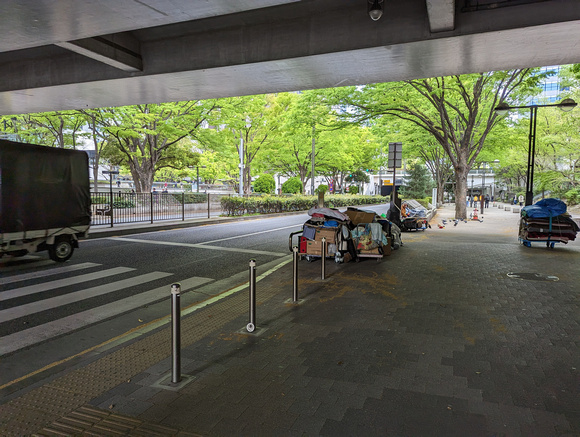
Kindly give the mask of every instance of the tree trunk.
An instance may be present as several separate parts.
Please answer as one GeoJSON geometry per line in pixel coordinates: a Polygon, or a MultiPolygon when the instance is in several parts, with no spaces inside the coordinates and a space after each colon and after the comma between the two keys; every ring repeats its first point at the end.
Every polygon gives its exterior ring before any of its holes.
{"type": "Polygon", "coordinates": [[[466,197],[467,189],[467,178],[469,170],[467,166],[462,166],[458,168],[455,168],[456,174],[455,201],[455,218],[464,219],[467,217],[466,197]]]}

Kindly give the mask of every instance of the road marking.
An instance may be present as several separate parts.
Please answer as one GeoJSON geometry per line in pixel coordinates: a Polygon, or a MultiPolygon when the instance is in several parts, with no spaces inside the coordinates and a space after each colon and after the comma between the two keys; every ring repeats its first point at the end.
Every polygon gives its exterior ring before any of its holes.
{"type": "Polygon", "coordinates": [[[51,290],[59,288],[99,279],[135,270],[134,268],[122,267],[117,267],[111,269],[72,277],[24,287],[1,292],[0,297],[0,301],[4,301],[15,298],[29,295],[51,290]]]}
{"type": "MultiPolygon", "coordinates": [[[[65,317],[9,335],[3,337],[0,346],[0,356],[24,348],[60,335],[65,334],[136,309],[159,301],[165,298],[170,299],[170,286],[168,285],[141,293],[65,317]]],[[[181,291],[184,292],[200,286],[215,279],[200,277],[193,277],[178,281],[181,285],[181,291]]]]}
{"type": "Polygon", "coordinates": [[[116,241],[120,241],[140,243],[184,247],[198,248],[202,249],[217,250],[232,252],[273,256],[279,257],[286,256],[287,253],[272,252],[238,248],[233,248],[214,246],[210,246],[199,243],[182,243],[163,241],[142,240],[138,239],[122,237],[106,237],[106,239],[110,239],[116,241]]]}
{"type": "MultiPolygon", "coordinates": [[[[132,338],[135,334],[139,336],[145,335],[161,326],[168,324],[170,320],[170,316],[166,316],[160,319],[132,329],[120,335],[64,359],[54,362],[28,374],[1,385],[0,390],[36,375],[91,352],[106,348],[113,344],[121,344],[132,338]]],[[[249,283],[245,283],[231,290],[225,292],[200,303],[186,308],[181,315],[189,314],[216,301],[224,298],[247,287],[249,283]]],[[[257,283],[288,263],[292,262],[292,257],[287,255],[286,259],[256,278],[257,283]]]]}
{"type": "Polygon", "coordinates": [[[198,244],[204,245],[217,242],[225,241],[238,238],[242,238],[250,236],[263,234],[265,233],[277,231],[287,229],[300,227],[302,225],[291,225],[293,226],[289,226],[273,229],[257,232],[241,235],[230,237],[220,239],[212,240],[200,243],[198,244]]]}
{"type": "Polygon", "coordinates": [[[88,262],[84,263],[59,267],[49,270],[38,271],[25,274],[17,275],[2,279],[2,285],[33,279],[41,277],[42,278],[53,275],[94,267],[102,265],[100,264],[88,262]]]}
{"type": "Polygon", "coordinates": [[[0,323],[12,320],[39,312],[56,308],[60,306],[81,301],[90,298],[106,294],[126,288],[166,277],[172,275],[172,273],[156,272],[152,272],[143,275],[118,281],[63,295],[26,304],[0,311],[0,323]]]}

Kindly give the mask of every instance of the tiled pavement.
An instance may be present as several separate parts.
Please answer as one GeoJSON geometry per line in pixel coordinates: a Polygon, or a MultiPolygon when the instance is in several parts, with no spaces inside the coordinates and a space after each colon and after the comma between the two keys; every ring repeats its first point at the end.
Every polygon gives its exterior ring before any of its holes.
{"type": "Polygon", "coordinates": [[[111,351],[107,356],[67,371],[0,406],[0,435],[185,435],[228,436],[232,435],[427,436],[580,436],[580,241],[550,249],[537,243],[530,248],[517,244],[517,215],[494,207],[485,212],[483,221],[450,222],[441,230],[434,224],[454,215],[450,207],[441,208],[429,231],[403,234],[404,246],[379,262],[370,259],[339,265],[327,261],[327,280],[320,280],[320,261],[299,263],[300,304],[289,303],[292,292],[291,263],[273,272],[257,283],[257,336],[244,331],[247,320],[247,289],[183,318],[182,373],[192,378],[178,388],[159,382],[168,377],[171,367],[169,331],[166,327],[111,351]],[[508,277],[508,272],[553,275],[560,280],[525,280],[508,277]],[[59,408],[46,406],[53,401],[59,408]]]}

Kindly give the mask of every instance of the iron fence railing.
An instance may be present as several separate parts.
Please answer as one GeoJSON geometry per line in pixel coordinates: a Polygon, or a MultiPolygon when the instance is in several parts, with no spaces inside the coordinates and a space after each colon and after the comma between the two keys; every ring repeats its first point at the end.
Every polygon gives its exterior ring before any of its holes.
{"type": "Polygon", "coordinates": [[[195,218],[207,218],[222,215],[221,198],[230,194],[196,193],[143,193],[121,192],[100,192],[91,194],[92,204],[92,226],[122,224],[171,220],[183,220],[195,218]]]}

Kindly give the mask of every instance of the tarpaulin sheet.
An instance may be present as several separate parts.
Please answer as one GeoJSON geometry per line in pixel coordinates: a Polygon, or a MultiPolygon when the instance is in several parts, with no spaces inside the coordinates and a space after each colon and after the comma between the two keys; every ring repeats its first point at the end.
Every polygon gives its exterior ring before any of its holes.
{"type": "Polygon", "coordinates": [[[546,198],[548,199],[543,199],[532,205],[527,206],[523,207],[521,215],[533,218],[540,218],[555,217],[565,213],[567,209],[566,204],[562,201],[558,199],[552,198],[546,198]]]}
{"type": "Polygon", "coordinates": [[[90,225],[91,207],[88,162],[88,156],[85,152],[19,143],[0,139],[0,233],[6,233],[90,225]]]}

